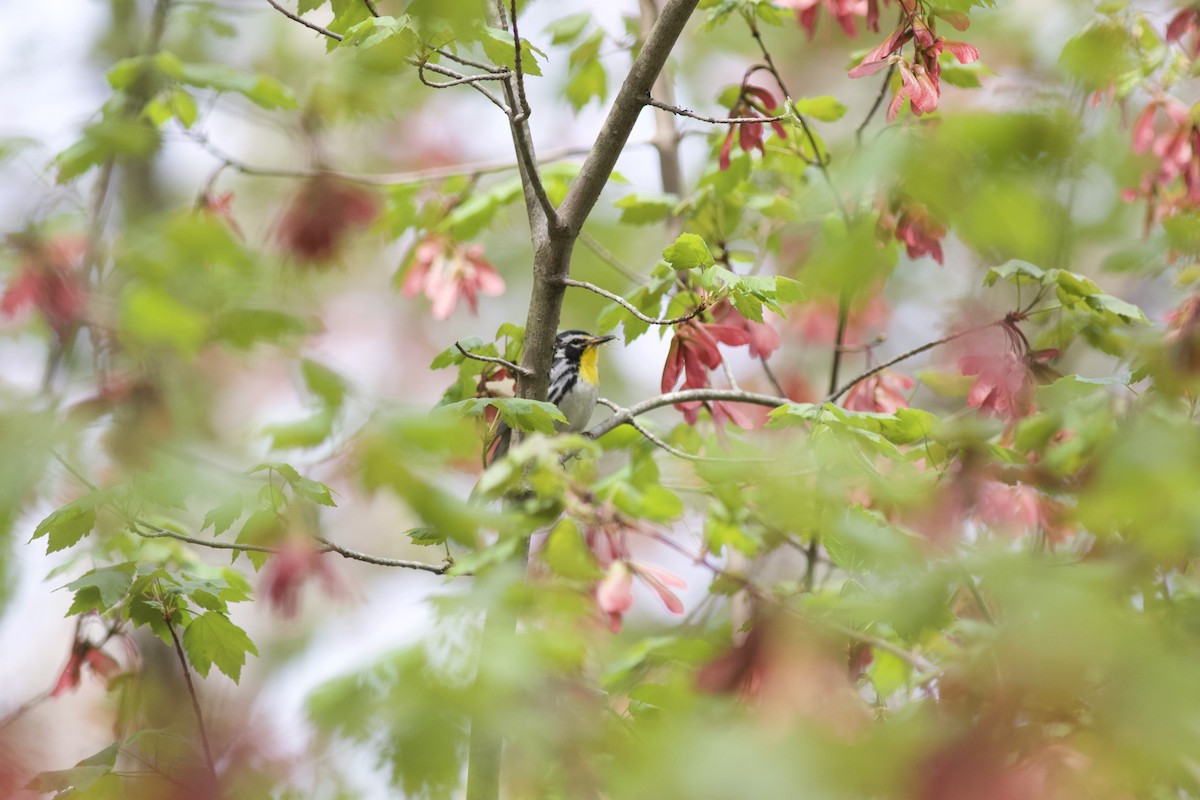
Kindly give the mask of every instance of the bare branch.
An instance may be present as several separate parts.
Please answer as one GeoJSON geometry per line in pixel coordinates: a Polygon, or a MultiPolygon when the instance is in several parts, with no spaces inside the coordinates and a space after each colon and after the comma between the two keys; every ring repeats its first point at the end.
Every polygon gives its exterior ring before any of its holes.
{"type": "MultiPolygon", "coordinates": [[[[469,77],[454,70],[414,58],[408,62],[418,67],[418,79],[424,84],[433,88],[445,88],[452,85],[456,85],[455,81],[464,83],[480,93],[507,115],[511,114],[510,108],[499,97],[475,80],[461,80],[469,77]],[[428,80],[424,75],[424,69],[452,78],[451,82],[441,84],[428,80]]],[[[485,78],[489,80],[495,78],[485,78]]]]}
{"type": "MultiPolygon", "coordinates": [[[[517,169],[519,165],[511,161],[492,161],[433,168],[408,172],[371,174],[342,172],[329,169],[291,169],[262,167],[251,165],[225,152],[210,142],[206,135],[188,132],[188,138],[202,147],[225,166],[241,174],[257,177],[307,179],[325,175],[332,175],[343,180],[367,185],[382,186],[432,182],[459,176],[474,177],[517,169]]],[[[539,163],[550,163],[587,154],[590,149],[583,147],[569,147],[553,150],[543,155],[539,163]]]]}
{"type": "Polygon", "coordinates": [[[321,552],[333,552],[349,559],[380,566],[412,569],[429,572],[440,575],[446,574],[453,565],[453,561],[448,561],[440,565],[436,565],[417,561],[386,558],[375,556],[350,549],[334,543],[322,537],[316,538],[322,545],[321,552]]]}
{"type": "MultiPolygon", "coordinates": [[[[129,527],[137,535],[147,539],[160,538],[169,538],[195,545],[215,549],[274,554],[280,551],[276,548],[259,545],[225,542],[189,536],[134,520],[129,527]]],[[[317,550],[322,553],[334,552],[346,558],[380,566],[412,569],[444,575],[450,568],[450,562],[438,565],[423,562],[379,557],[351,550],[335,544],[323,538],[318,538],[322,546],[317,550]]]]}
{"type": "Polygon", "coordinates": [[[568,286],[586,289],[619,304],[637,318],[650,324],[659,325],[672,325],[688,321],[704,312],[711,305],[706,301],[702,302],[693,310],[687,314],[679,317],[666,319],[647,316],[628,301],[620,296],[603,289],[591,283],[568,278],[563,281],[568,286]]]}
{"type": "MultiPolygon", "coordinates": [[[[528,120],[532,112],[528,102],[525,90],[520,39],[515,0],[511,0],[511,29],[515,45],[514,70],[505,84],[505,94],[511,109],[509,114],[511,134],[518,159],[522,166],[522,181],[528,207],[535,202],[544,217],[548,231],[557,234],[563,229],[558,212],[549,198],[537,166],[537,159],[528,120]]],[[[502,0],[497,0],[497,12],[507,31],[508,26],[504,19],[504,5],[502,0]]],[[[531,229],[535,226],[534,207],[529,210],[531,229]]]]}
{"type": "Polygon", "coordinates": [[[434,82],[424,77],[423,70],[432,66],[426,63],[418,63],[418,69],[420,78],[423,84],[431,88],[442,89],[460,85],[474,84],[485,81],[497,81],[507,79],[507,73],[503,74],[488,74],[464,76],[449,81],[441,82],[434,82]]]}
{"type": "Polygon", "coordinates": [[[742,391],[705,388],[706,389],[691,389],[668,393],[638,403],[593,426],[586,434],[591,438],[597,438],[643,414],[661,407],[678,403],[701,401],[719,401],[743,403],[767,406],[772,408],[788,404],[792,402],[785,398],[742,391]]]}
{"type": "Polygon", "coordinates": [[[706,123],[719,124],[769,123],[789,119],[791,115],[785,114],[773,117],[730,117],[720,118],[705,116],[681,107],[672,105],[656,100],[652,97],[645,97],[644,104],[664,110],[676,115],[698,120],[706,123]]]}
{"type": "Polygon", "coordinates": [[[967,335],[978,332],[987,328],[1000,324],[999,320],[962,331],[925,344],[905,352],[890,360],[860,374],[839,388],[832,391],[822,402],[834,402],[851,389],[854,385],[907,359],[967,335]]]}
{"type": "Polygon", "coordinates": [[[434,52],[446,58],[454,61],[464,66],[468,66],[486,71],[495,74],[508,73],[509,69],[467,58],[451,52],[443,48],[435,48],[434,52]]]}
{"type": "Polygon", "coordinates": [[[274,0],[266,0],[273,8],[295,22],[329,38],[339,42],[343,40],[343,36],[326,28],[306,20],[300,16],[288,10],[274,0]]]}
{"type": "Polygon", "coordinates": [[[855,130],[855,137],[857,145],[861,145],[862,137],[865,129],[868,125],[881,106],[886,94],[892,78],[896,70],[896,64],[892,63],[889,67],[884,77],[877,95],[872,106],[863,120],[855,130]]]}
{"type": "MultiPolygon", "coordinates": [[[[713,457],[691,454],[674,447],[647,429],[633,417],[627,422],[645,438],[656,446],[673,455],[682,459],[703,462],[765,463],[773,463],[772,459],[729,457],[713,457]]],[[[599,398],[598,402],[618,413],[626,412],[625,408],[605,398],[599,398]]]]}
{"type": "Polygon", "coordinates": [[[521,42],[518,25],[518,17],[516,9],[516,0],[510,0],[511,31],[514,41],[515,51],[514,55],[515,77],[514,82],[519,105],[515,110],[514,122],[520,122],[526,120],[532,114],[526,95],[522,62],[521,42]]]}
{"type": "Polygon", "coordinates": [[[595,238],[586,232],[581,232],[578,237],[580,242],[590,249],[604,262],[628,279],[640,283],[645,283],[647,278],[629,267],[595,238]]]}
{"type": "Polygon", "coordinates": [[[472,360],[488,363],[492,363],[501,365],[508,369],[515,375],[529,375],[529,371],[525,368],[517,364],[502,358],[486,356],[474,353],[467,350],[457,340],[454,345],[462,355],[472,360]]]}
{"type": "Polygon", "coordinates": [[[825,619],[818,618],[812,618],[822,625],[846,637],[891,654],[907,663],[921,674],[920,678],[928,680],[941,674],[942,669],[918,654],[904,649],[885,640],[862,631],[856,630],[825,619]]]}
{"type": "Polygon", "coordinates": [[[218,778],[207,730],[187,660],[185,656],[179,636],[172,622],[170,610],[164,610],[163,617],[166,626],[172,638],[175,652],[179,660],[197,724],[207,767],[214,789],[218,786],[218,778]]]}
{"type": "Polygon", "coordinates": [[[374,0],[363,0],[364,4],[371,16],[376,18],[380,17],[380,15],[373,1],[374,0]]]}

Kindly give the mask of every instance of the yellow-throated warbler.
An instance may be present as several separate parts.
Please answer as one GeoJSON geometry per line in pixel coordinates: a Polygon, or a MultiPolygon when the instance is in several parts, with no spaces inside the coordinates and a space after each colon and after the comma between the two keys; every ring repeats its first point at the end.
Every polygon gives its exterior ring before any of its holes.
{"type": "MultiPolygon", "coordinates": [[[[566,419],[566,424],[556,421],[555,426],[558,431],[581,432],[587,427],[599,396],[599,381],[597,365],[599,346],[617,337],[610,335],[596,337],[582,330],[568,330],[557,334],[551,369],[547,400],[557,406],[566,419]]],[[[501,421],[494,436],[495,446],[489,461],[502,457],[508,451],[511,429],[501,421]]]]}

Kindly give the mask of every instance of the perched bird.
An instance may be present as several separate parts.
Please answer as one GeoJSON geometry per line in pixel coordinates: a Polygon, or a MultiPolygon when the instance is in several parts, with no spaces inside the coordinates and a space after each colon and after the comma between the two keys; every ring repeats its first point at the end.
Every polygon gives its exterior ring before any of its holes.
{"type": "MultiPolygon", "coordinates": [[[[594,336],[582,330],[568,330],[557,334],[551,370],[547,399],[559,408],[567,422],[554,424],[559,431],[579,432],[587,428],[599,396],[599,379],[597,366],[599,346],[616,338],[612,335],[594,336]]],[[[493,440],[495,444],[489,462],[502,457],[507,452],[511,435],[511,429],[501,421],[493,440]]]]}

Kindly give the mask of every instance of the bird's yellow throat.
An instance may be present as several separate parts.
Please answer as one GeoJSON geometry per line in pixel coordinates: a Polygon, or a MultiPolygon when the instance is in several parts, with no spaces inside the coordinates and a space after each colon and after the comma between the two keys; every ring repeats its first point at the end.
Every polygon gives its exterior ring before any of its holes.
{"type": "Polygon", "coordinates": [[[590,384],[598,384],[598,372],[597,367],[599,346],[591,346],[586,349],[580,358],[580,377],[590,384]]]}

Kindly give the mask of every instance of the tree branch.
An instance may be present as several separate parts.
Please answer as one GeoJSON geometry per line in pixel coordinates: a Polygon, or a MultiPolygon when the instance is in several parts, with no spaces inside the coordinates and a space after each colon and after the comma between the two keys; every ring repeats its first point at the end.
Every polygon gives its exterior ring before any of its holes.
{"type": "MultiPolygon", "coordinates": [[[[674,456],[687,460],[712,463],[775,463],[770,459],[730,457],[713,457],[691,454],[674,447],[650,431],[631,416],[628,423],[645,438],[653,444],[674,456]]],[[[598,398],[598,402],[604,405],[619,414],[628,410],[618,404],[605,398],[598,398]]]]}
{"type": "Polygon", "coordinates": [[[655,82],[684,27],[700,0],[668,0],[618,92],[591,154],[584,164],[562,206],[563,222],[574,234],[579,232],[604,187],[655,82]]]}
{"type": "Polygon", "coordinates": [[[418,67],[418,78],[424,85],[437,89],[460,84],[466,84],[477,91],[499,108],[507,115],[511,114],[510,107],[495,94],[479,84],[479,80],[496,80],[497,76],[486,77],[482,76],[466,76],[454,70],[427,61],[413,58],[407,62],[418,67]],[[452,78],[450,82],[438,83],[428,80],[424,75],[425,69],[452,78]]]}
{"type": "Polygon", "coordinates": [[[790,403],[786,398],[735,390],[709,389],[691,389],[668,393],[642,401],[593,426],[585,435],[591,438],[597,438],[643,414],[661,407],[678,403],[700,401],[719,401],[734,402],[776,407],[790,403]]]}
{"type": "Polygon", "coordinates": [[[518,397],[542,401],[546,396],[550,368],[566,285],[564,281],[570,275],[570,257],[574,242],[601,193],[632,131],[647,96],[699,0],[669,0],[638,54],[615,99],[593,147],[559,210],[562,229],[544,236],[535,235],[534,284],[526,324],[526,334],[522,365],[534,372],[532,378],[518,381],[518,397]]]}
{"type": "Polygon", "coordinates": [[[440,82],[433,82],[423,77],[423,70],[427,68],[445,75],[452,71],[447,69],[444,71],[431,69],[436,66],[425,62],[418,62],[417,66],[422,83],[431,88],[442,89],[460,85],[473,84],[485,81],[499,81],[507,79],[507,73],[499,74],[488,73],[477,75],[463,75],[450,81],[440,82]]]}
{"type": "Polygon", "coordinates": [[[856,144],[861,145],[863,132],[881,106],[886,94],[892,77],[896,70],[896,64],[892,63],[889,67],[884,77],[877,95],[873,103],[866,116],[856,129],[855,134],[856,144]]]}
{"type": "Polygon", "coordinates": [[[503,366],[511,371],[514,375],[528,375],[528,371],[524,367],[502,358],[486,356],[467,351],[460,343],[456,341],[455,346],[461,354],[470,359],[482,362],[498,364],[503,366]]]}
{"type": "MultiPolygon", "coordinates": [[[[140,537],[148,539],[167,538],[212,549],[275,554],[280,552],[278,548],[260,545],[224,542],[185,535],[138,520],[134,520],[130,522],[130,530],[140,537]]],[[[371,555],[348,549],[318,536],[319,553],[336,553],[346,558],[380,566],[411,569],[429,572],[440,575],[447,573],[452,565],[449,561],[440,565],[417,561],[385,558],[371,555]]]]}
{"type": "Polygon", "coordinates": [[[207,766],[215,790],[219,784],[211,748],[203,716],[186,657],[184,653],[180,639],[171,619],[171,611],[164,609],[163,618],[172,638],[175,651],[179,660],[196,720],[207,766]]]}
{"type": "Polygon", "coordinates": [[[769,123],[789,119],[791,115],[787,114],[774,117],[765,116],[751,117],[732,117],[718,118],[701,115],[690,110],[656,100],[652,97],[648,97],[643,100],[646,105],[670,112],[672,114],[689,118],[708,123],[717,124],[769,123]]]}
{"type": "Polygon", "coordinates": [[[890,360],[860,374],[839,388],[834,389],[822,402],[834,402],[858,383],[909,358],[965,336],[999,324],[998,320],[990,323],[962,331],[925,344],[903,353],[890,360]]]}
{"type": "MultiPolygon", "coordinates": [[[[521,165],[521,174],[532,231],[537,229],[534,203],[542,216],[548,232],[556,234],[561,231],[562,225],[559,214],[549,198],[537,166],[537,159],[528,120],[532,113],[525,91],[521,49],[515,0],[511,0],[511,31],[514,37],[515,52],[513,73],[505,83],[505,94],[511,110],[509,114],[510,128],[518,161],[521,165]]],[[[503,22],[503,0],[497,0],[498,12],[503,22]]]]}
{"type": "MultiPolygon", "coordinates": [[[[474,177],[517,169],[519,165],[511,161],[492,161],[433,168],[408,172],[371,174],[342,172],[328,169],[292,169],[261,167],[248,164],[213,145],[205,135],[189,132],[187,136],[225,166],[241,174],[256,177],[307,179],[325,175],[332,175],[343,180],[373,186],[382,186],[432,182],[459,176],[474,177]]],[[[539,163],[550,163],[587,154],[590,148],[582,147],[567,147],[554,150],[542,156],[539,163]]]]}
{"type": "Polygon", "coordinates": [[[607,264],[629,280],[640,283],[646,283],[646,278],[629,267],[595,238],[586,232],[580,232],[578,240],[589,249],[593,251],[600,260],[607,264]]]}
{"type": "Polygon", "coordinates": [[[343,36],[326,28],[306,20],[300,16],[288,10],[274,0],[266,0],[273,8],[293,21],[313,31],[339,42],[343,40],[343,36]]]}
{"type": "Polygon", "coordinates": [[[668,319],[651,317],[646,315],[625,299],[617,295],[588,282],[565,278],[564,283],[568,286],[586,289],[619,304],[637,318],[650,324],[659,325],[673,325],[687,321],[699,315],[709,307],[709,303],[705,301],[700,303],[694,310],[682,316],[668,319]]]}

